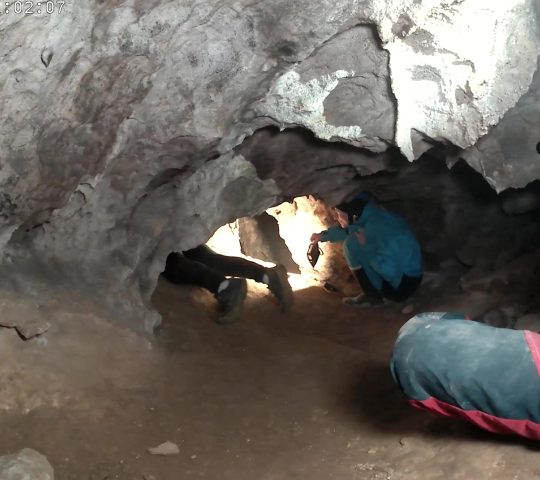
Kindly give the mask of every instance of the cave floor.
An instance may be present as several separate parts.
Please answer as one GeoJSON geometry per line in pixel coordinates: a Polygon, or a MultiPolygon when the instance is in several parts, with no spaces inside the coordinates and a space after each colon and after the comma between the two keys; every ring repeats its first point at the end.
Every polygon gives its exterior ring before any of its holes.
{"type": "Polygon", "coordinates": [[[252,285],[242,321],[226,328],[213,323],[215,303],[210,295],[196,288],[178,287],[161,280],[153,300],[164,319],[163,326],[152,341],[102,319],[99,315],[74,311],[57,314],[51,329],[40,339],[24,342],[11,330],[0,331],[0,413],[0,454],[12,453],[24,447],[34,448],[48,457],[58,480],[154,480],[203,479],[221,480],[364,479],[368,480],[473,479],[529,480],[540,477],[539,446],[530,442],[487,434],[466,424],[411,409],[393,382],[387,364],[393,341],[400,326],[410,317],[389,306],[355,311],[342,306],[339,299],[314,286],[297,292],[295,309],[282,316],[266,292],[252,285]],[[172,456],[149,455],[147,449],[168,441],[178,444],[180,453],[172,456]]]}

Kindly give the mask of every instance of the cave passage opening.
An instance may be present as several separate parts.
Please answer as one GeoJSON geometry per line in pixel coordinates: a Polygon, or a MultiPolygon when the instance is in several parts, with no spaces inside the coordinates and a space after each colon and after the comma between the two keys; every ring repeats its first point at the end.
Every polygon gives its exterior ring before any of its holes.
{"type": "Polygon", "coordinates": [[[456,302],[459,309],[496,324],[513,327],[522,315],[539,310],[533,292],[538,283],[536,262],[525,262],[529,267],[520,270],[520,259],[534,258],[540,229],[538,208],[540,204],[539,182],[533,182],[523,189],[509,189],[498,195],[479,173],[462,160],[448,165],[443,148],[432,148],[414,163],[408,163],[395,149],[379,154],[339,143],[322,142],[305,129],[295,128],[281,132],[273,126],[258,131],[237,148],[237,152],[254,165],[260,178],[273,178],[280,189],[282,202],[257,215],[240,218],[219,228],[206,244],[221,255],[239,256],[267,267],[277,264],[285,265],[293,291],[314,287],[322,293],[326,284],[335,287],[334,292],[346,295],[360,290],[347,267],[339,244],[324,243],[317,267],[310,266],[306,254],[311,233],[321,231],[336,223],[331,207],[359,191],[372,192],[385,208],[402,216],[417,236],[421,247],[425,270],[424,279],[417,295],[406,305],[398,306],[414,312],[429,298],[431,302],[426,308],[456,302]],[[474,293],[477,298],[490,296],[492,301],[482,298],[479,306],[474,302],[469,306],[464,298],[474,293]],[[501,309],[512,313],[502,315],[501,309]]]}

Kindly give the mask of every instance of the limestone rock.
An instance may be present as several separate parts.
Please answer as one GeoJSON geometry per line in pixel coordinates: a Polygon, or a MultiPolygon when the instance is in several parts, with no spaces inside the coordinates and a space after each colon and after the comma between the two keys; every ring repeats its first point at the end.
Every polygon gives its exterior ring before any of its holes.
{"type": "Polygon", "coordinates": [[[540,168],[538,148],[540,137],[537,127],[540,121],[540,72],[537,70],[527,93],[519,99],[515,106],[506,113],[498,125],[493,128],[488,135],[481,138],[475,145],[459,155],[484,176],[491,186],[499,192],[509,187],[519,188],[524,187],[533,179],[540,178],[540,168]]]}
{"type": "Polygon", "coordinates": [[[273,118],[277,124],[287,126],[292,125],[303,126],[309,129],[319,138],[325,140],[341,140],[379,152],[386,150],[388,142],[394,138],[395,108],[389,89],[388,53],[381,49],[374,29],[369,26],[357,26],[334,36],[311,56],[276,79],[266,97],[256,108],[257,115],[273,118]]]}
{"type": "Polygon", "coordinates": [[[45,457],[36,451],[28,448],[26,448],[14,454],[0,457],[0,478],[3,480],[54,480],[54,473],[53,469],[45,457]]]}
{"type": "Polygon", "coordinates": [[[517,320],[515,323],[514,328],[518,330],[527,330],[535,332],[540,332],[540,315],[537,311],[537,313],[530,313],[519,318],[517,320]]]}
{"type": "Polygon", "coordinates": [[[409,304],[402,308],[401,313],[406,314],[411,314],[414,312],[415,308],[414,304],[409,304]]]}
{"type": "Polygon", "coordinates": [[[527,306],[519,304],[514,304],[510,305],[502,306],[500,309],[506,316],[509,320],[510,319],[514,324],[518,318],[524,315],[527,310],[527,306]]]}
{"type": "Polygon", "coordinates": [[[513,324],[512,320],[501,310],[497,309],[496,310],[492,310],[486,313],[481,319],[482,322],[488,325],[499,328],[512,328],[513,324]]]}
{"type": "Polygon", "coordinates": [[[0,294],[0,327],[15,328],[21,337],[27,340],[45,333],[50,327],[50,313],[46,307],[34,302],[22,302],[16,296],[7,294],[5,291],[0,294]]]}
{"type": "Polygon", "coordinates": [[[509,215],[513,215],[522,214],[537,209],[540,205],[540,196],[537,191],[525,190],[515,190],[513,191],[508,191],[505,195],[502,202],[502,209],[509,215]]]}
{"type": "Polygon", "coordinates": [[[480,291],[473,291],[453,296],[444,300],[442,305],[439,307],[442,311],[459,312],[474,320],[479,320],[497,304],[497,300],[493,295],[480,291]]]}
{"type": "Polygon", "coordinates": [[[460,284],[465,291],[473,291],[480,290],[486,292],[496,292],[510,294],[517,290],[522,294],[531,294],[536,293],[536,288],[537,282],[540,277],[540,252],[538,251],[525,255],[513,261],[494,272],[481,269],[473,269],[460,279],[460,284]]]}
{"type": "Polygon", "coordinates": [[[273,179],[281,190],[283,199],[288,200],[310,194],[314,194],[334,205],[359,188],[359,176],[373,174],[384,170],[395,171],[408,163],[396,152],[391,150],[378,154],[374,154],[342,144],[324,142],[316,139],[310,134],[298,129],[292,129],[281,132],[274,128],[267,128],[258,131],[237,148],[238,152],[255,165],[259,177],[263,179],[273,179]]]}
{"type": "Polygon", "coordinates": [[[489,131],[489,127],[496,124],[507,110],[512,107],[528,89],[535,71],[538,48],[536,33],[536,1],[513,0],[502,4],[487,1],[465,2],[402,2],[402,9],[394,9],[397,1],[391,2],[384,14],[380,29],[385,47],[390,52],[390,69],[392,73],[392,88],[397,100],[398,116],[396,142],[409,160],[417,157],[427,148],[423,139],[448,141],[465,149],[489,131]],[[520,58],[511,54],[515,31],[528,32],[516,39],[524,56],[520,58]],[[474,40],[479,34],[483,39],[494,38],[493,42],[478,42],[474,40]],[[410,94],[421,91],[422,95],[410,94]]]}
{"type": "Polygon", "coordinates": [[[288,272],[293,273],[300,273],[299,266],[294,262],[285,242],[280,236],[279,227],[276,219],[267,213],[263,213],[252,218],[245,217],[238,220],[238,234],[243,254],[258,259],[265,261],[284,265],[288,272]]]}
{"type": "Polygon", "coordinates": [[[153,455],[164,455],[162,456],[176,455],[180,453],[179,447],[173,442],[167,441],[157,446],[148,449],[149,453],[153,455]]]}

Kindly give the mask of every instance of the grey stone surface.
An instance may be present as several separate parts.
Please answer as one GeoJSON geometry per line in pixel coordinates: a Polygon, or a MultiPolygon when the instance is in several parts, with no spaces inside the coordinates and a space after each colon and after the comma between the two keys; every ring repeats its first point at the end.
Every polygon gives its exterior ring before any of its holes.
{"type": "Polygon", "coordinates": [[[411,314],[413,313],[415,308],[414,304],[407,304],[401,311],[401,313],[406,314],[411,314]]]}
{"type": "Polygon", "coordinates": [[[501,307],[501,311],[515,324],[516,320],[524,315],[528,308],[527,306],[520,304],[511,304],[513,305],[508,305],[501,307]]]}
{"type": "Polygon", "coordinates": [[[390,88],[388,65],[388,55],[381,47],[374,28],[369,26],[357,26],[331,38],[311,56],[277,79],[265,99],[256,106],[256,114],[271,117],[278,124],[286,126],[303,126],[314,132],[317,137],[326,140],[340,140],[378,152],[384,151],[394,138],[395,116],[395,107],[390,88]]]}
{"type": "MultiPolygon", "coordinates": [[[[385,149],[396,144],[409,159],[417,158],[430,140],[440,140],[468,148],[529,89],[538,49],[537,15],[530,15],[534,0],[460,2],[403,0],[354,2],[349,0],[196,1],[132,0],[67,2],[62,12],[25,16],[14,13],[0,16],[2,70],[0,74],[0,286],[25,294],[46,295],[48,288],[60,283],[97,296],[118,313],[118,317],[148,331],[160,321],[149,308],[149,300],[168,251],[192,247],[208,239],[215,228],[238,217],[259,213],[290,195],[316,193],[333,201],[355,189],[359,176],[392,167],[392,154],[385,149]],[[269,167],[250,157],[256,168],[232,151],[247,136],[266,125],[307,127],[322,139],[361,145],[375,153],[344,150],[332,159],[328,153],[292,165],[286,149],[282,158],[272,157],[269,167]]],[[[517,183],[539,172],[520,160],[511,175],[517,183]]]]}
{"type": "Polygon", "coordinates": [[[435,299],[431,294],[431,305],[428,298],[428,306],[423,308],[425,312],[431,306],[441,311],[460,313],[469,318],[476,321],[480,321],[486,313],[496,309],[500,302],[500,298],[483,291],[474,291],[470,292],[463,292],[448,296],[446,291],[435,299]]]}
{"type": "Polygon", "coordinates": [[[481,138],[475,145],[459,155],[484,176],[493,188],[499,192],[509,187],[521,188],[540,177],[540,155],[539,151],[540,135],[538,128],[540,121],[540,74],[537,70],[527,93],[519,100],[515,106],[506,113],[498,125],[493,128],[488,135],[481,138]]]}
{"type": "Polygon", "coordinates": [[[254,164],[260,177],[264,179],[273,179],[281,190],[283,198],[289,199],[314,193],[331,204],[335,204],[360,187],[359,176],[365,176],[385,170],[396,171],[409,165],[404,158],[392,150],[377,154],[338,143],[331,143],[320,141],[302,129],[293,129],[280,132],[274,128],[267,128],[258,131],[238,147],[237,151],[254,164]]]}
{"type": "Polygon", "coordinates": [[[529,313],[518,318],[514,326],[515,330],[527,330],[536,332],[540,332],[540,313],[536,312],[537,313],[529,313]]]}
{"type": "Polygon", "coordinates": [[[245,217],[238,220],[238,235],[242,253],[251,257],[265,261],[283,265],[289,273],[300,273],[300,268],[294,261],[290,252],[284,240],[280,235],[279,226],[277,220],[272,216],[265,212],[254,217],[245,217]]]}
{"type": "Polygon", "coordinates": [[[0,326],[3,327],[16,329],[19,335],[23,338],[27,340],[45,333],[50,327],[50,316],[52,315],[45,306],[36,303],[28,302],[21,302],[20,299],[13,295],[9,295],[4,291],[0,296],[0,326]]]}
{"type": "Polygon", "coordinates": [[[505,196],[502,202],[502,207],[505,212],[510,215],[517,215],[529,212],[538,209],[540,206],[540,196],[537,191],[516,190],[512,191],[508,191],[509,194],[505,196]]]}
{"type": "Polygon", "coordinates": [[[148,452],[153,455],[164,455],[162,456],[176,455],[180,453],[180,450],[177,444],[173,443],[174,442],[167,441],[155,447],[148,448],[148,452]]]}
{"type": "Polygon", "coordinates": [[[54,480],[54,472],[46,457],[32,449],[26,448],[14,454],[0,457],[0,479],[5,480],[54,480]]]}
{"type": "Polygon", "coordinates": [[[472,269],[460,279],[460,284],[465,291],[481,291],[505,294],[511,294],[518,291],[522,296],[527,296],[536,297],[537,293],[537,286],[540,279],[540,251],[536,250],[531,253],[525,254],[509,262],[495,270],[478,267],[472,269]]]}
{"type": "Polygon", "coordinates": [[[504,311],[498,309],[492,310],[488,312],[481,318],[481,322],[494,327],[499,328],[512,328],[513,322],[504,311]]]}
{"type": "Polygon", "coordinates": [[[379,30],[386,48],[390,54],[390,69],[392,73],[392,88],[397,100],[398,119],[396,129],[396,142],[409,159],[417,158],[423,148],[411,132],[418,132],[419,136],[438,141],[446,141],[463,148],[468,147],[500,120],[501,116],[516,103],[530,85],[538,52],[537,24],[538,20],[536,0],[513,0],[508,2],[470,1],[454,1],[402,2],[402,9],[396,8],[396,2],[388,2],[379,30]],[[519,51],[521,55],[512,55],[510,51],[519,51]]]}

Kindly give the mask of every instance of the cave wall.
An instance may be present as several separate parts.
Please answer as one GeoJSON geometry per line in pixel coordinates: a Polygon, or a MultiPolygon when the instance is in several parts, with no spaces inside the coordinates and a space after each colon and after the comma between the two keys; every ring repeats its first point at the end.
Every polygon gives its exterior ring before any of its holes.
{"type": "MultiPolygon", "coordinates": [[[[159,321],[146,308],[167,251],[189,248],[207,239],[217,227],[240,216],[256,214],[300,191],[338,199],[354,187],[358,174],[374,173],[392,162],[388,147],[396,144],[409,160],[417,158],[434,140],[469,148],[505,115],[530,88],[538,53],[537,2],[532,0],[487,1],[376,1],[279,0],[255,2],[214,0],[205,2],[150,0],[69,2],[59,13],[23,16],[14,12],[0,16],[2,70],[0,74],[0,237],[2,286],[35,295],[55,282],[89,291],[109,302],[121,317],[149,330],[159,321]],[[306,158],[295,167],[287,166],[291,179],[282,178],[277,167],[264,176],[260,159],[249,161],[235,147],[256,130],[269,125],[308,128],[319,139],[344,142],[365,149],[359,154],[347,150],[333,158],[306,158]],[[326,181],[325,169],[338,167],[345,173],[326,181]]],[[[525,162],[514,162],[502,177],[490,174],[496,185],[521,184],[537,172],[525,162]]],[[[498,158],[479,145],[480,160],[463,157],[479,168],[509,162],[506,148],[498,158]]],[[[287,162],[292,144],[269,163],[287,162]]]]}
{"type": "Polygon", "coordinates": [[[540,190],[533,184],[529,189],[509,191],[497,196],[485,178],[462,160],[450,169],[446,168],[444,156],[435,151],[426,153],[417,161],[394,172],[384,172],[360,178],[358,188],[372,192],[384,206],[402,215],[412,227],[419,239],[429,269],[433,269],[451,259],[456,259],[464,265],[483,272],[494,271],[520,256],[528,253],[537,248],[540,231],[540,190]]]}
{"type": "Polygon", "coordinates": [[[497,125],[474,145],[455,155],[449,157],[448,162],[451,166],[454,161],[461,158],[466,160],[469,164],[485,177],[494,190],[500,192],[509,187],[522,188],[528,185],[532,179],[540,178],[540,154],[538,145],[540,141],[540,74],[537,69],[529,89],[513,108],[508,111],[497,125]]]}
{"type": "Polygon", "coordinates": [[[292,255],[285,241],[280,234],[280,227],[276,218],[264,211],[262,214],[251,217],[244,217],[237,220],[239,242],[241,247],[241,254],[267,262],[283,265],[288,273],[301,274],[300,266],[293,260],[292,255]]]}

